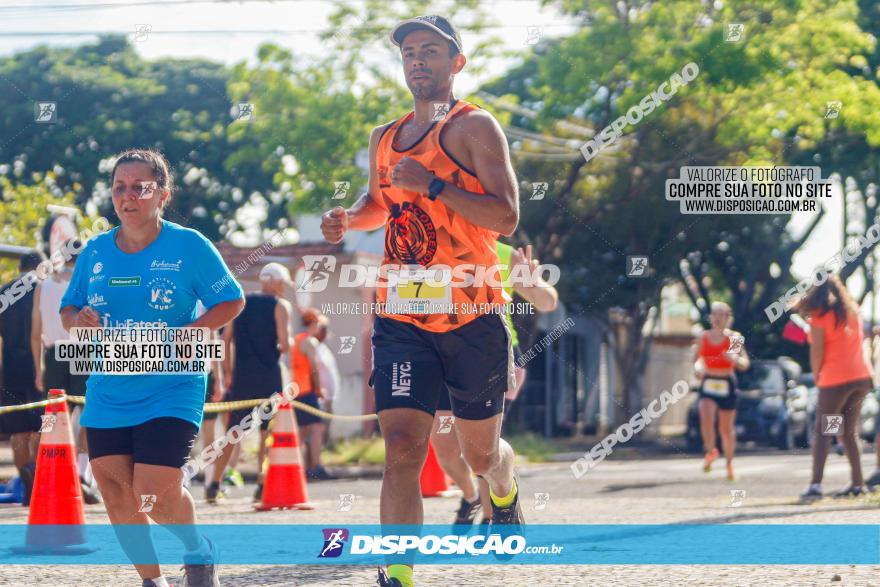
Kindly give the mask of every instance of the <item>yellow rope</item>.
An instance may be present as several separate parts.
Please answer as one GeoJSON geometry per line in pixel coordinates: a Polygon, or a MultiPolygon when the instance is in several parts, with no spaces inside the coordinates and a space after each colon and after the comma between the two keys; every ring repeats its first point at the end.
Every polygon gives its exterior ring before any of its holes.
{"type": "MultiPolygon", "coordinates": [[[[365,421],[378,419],[376,414],[348,415],[332,414],[293,399],[292,404],[295,408],[325,419],[345,421],[365,421]]],[[[233,401],[205,403],[204,413],[218,413],[255,407],[266,403],[268,399],[253,399],[233,401]]],[[[48,405],[65,401],[81,405],[85,405],[85,396],[66,395],[62,397],[44,400],[27,404],[8,406],[0,406],[0,414],[44,407],[48,405]]]]}
{"type": "Polygon", "coordinates": [[[64,401],[64,398],[52,398],[54,399],[26,404],[8,406],[0,406],[0,414],[2,414],[19,411],[23,411],[37,408],[64,401]]]}

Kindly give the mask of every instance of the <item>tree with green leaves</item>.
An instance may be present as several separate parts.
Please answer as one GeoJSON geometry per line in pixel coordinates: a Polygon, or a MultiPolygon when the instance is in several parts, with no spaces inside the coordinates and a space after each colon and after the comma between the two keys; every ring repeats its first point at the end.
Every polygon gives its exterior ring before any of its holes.
{"type": "MultiPolygon", "coordinates": [[[[124,37],[112,36],[72,48],[52,48],[41,46],[0,59],[0,135],[9,138],[0,144],[0,164],[6,164],[15,182],[30,183],[30,174],[52,171],[60,188],[76,190],[76,203],[114,219],[108,183],[109,159],[120,151],[134,147],[153,147],[166,153],[180,186],[167,212],[170,220],[196,228],[213,240],[239,228],[235,212],[252,193],[270,193],[274,178],[260,167],[237,167],[229,157],[234,150],[255,147],[241,140],[232,148],[226,135],[237,108],[227,93],[230,71],[221,64],[202,59],[141,59],[124,37]],[[45,123],[35,121],[35,104],[55,102],[55,122],[45,123]]],[[[284,202],[270,200],[267,224],[273,228],[286,213],[284,202]]]]}
{"type": "MultiPolygon", "coordinates": [[[[71,206],[75,200],[73,192],[61,190],[51,172],[44,176],[32,175],[29,183],[13,183],[7,178],[0,175],[0,216],[3,220],[3,227],[0,231],[0,244],[37,249],[42,240],[41,233],[49,214],[48,207],[52,205],[59,206],[71,206]]],[[[0,283],[5,283],[19,276],[17,259],[0,257],[0,283]]]]}
{"type": "MultiPolygon", "coordinates": [[[[858,28],[855,2],[826,3],[815,0],[764,2],[737,1],[714,4],[690,0],[659,3],[636,1],[561,2],[556,5],[584,25],[570,37],[546,41],[523,57],[523,63],[482,88],[497,105],[511,113],[509,128],[519,135],[512,148],[524,186],[545,181],[549,187],[545,200],[523,201],[522,235],[536,245],[539,258],[563,267],[562,296],[574,311],[598,313],[618,335],[612,342],[620,376],[619,417],[626,417],[638,408],[640,376],[645,363],[645,325],[663,286],[682,277],[682,263],[703,289],[699,297],[732,299],[747,339],[766,335],[752,328],[766,318],[756,316],[763,299],[772,300],[790,287],[783,277],[771,275],[774,262],[787,273],[792,255],[802,241],[787,234],[787,216],[686,216],[664,198],[665,180],[679,177],[681,166],[785,164],[825,139],[830,126],[823,116],[828,100],[852,98],[853,108],[847,118],[835,122],[865,136],[870,145],[880,139],[880,128],[874,123],[880,98],[875,84],[844,69],[872,49],[872,38],[858,28]],[[690,62],[698,64],[700,75],[634,126],[629,126],[615,144],[587,162],[576,147],[608,126],[690,62]],[[649,279],[628,279],[624,274],[626,255],[648,255],[652,266],[649,279]],[[728,23],[743,23],[745,33],[737,43],[726,40],[728,23]]],[[[823,177],[836,170],[823,167],[823,177]]]]}

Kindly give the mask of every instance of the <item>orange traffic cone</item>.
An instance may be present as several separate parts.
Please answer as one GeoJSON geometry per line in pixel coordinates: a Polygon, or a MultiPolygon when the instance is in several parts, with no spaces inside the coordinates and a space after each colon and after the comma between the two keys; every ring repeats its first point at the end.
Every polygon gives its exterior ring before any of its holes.
{"type": "MultiPolygon", "coordinates": [[[[66,401],[47,405],[41,434],[34,485],[30,505],[26,545],[22,550],[71,554],[81,554],[95,551],[90,548],[70,546],[86,543],[84,528],[84,504],[77,467],[75,450],[66,401]]],[[[49,398],[65,398],[64,389],[50,389],[49,398]]]]}
{"type": "Polygon", "coordinates": [[[429,448],[426,460],[421,473],[420,480],[421,489],[423,497],[435,497],[440,496],[449,489],[445,473],[439,463],[432,445],[429,440],[429,448]]]}
{"type": "Polygon", "coordinates": [[[269,466],[264,482],[261,503],[255,508],[259,511],[268,511],[276,508],[285,509],[291,508],[309,510],[314,508],[308,503],[307,488],[299,445],[298,431],[290,402],[284,402],[279,407],[278,413],[273,417],[271,444],[268,454],[269,466]]]}

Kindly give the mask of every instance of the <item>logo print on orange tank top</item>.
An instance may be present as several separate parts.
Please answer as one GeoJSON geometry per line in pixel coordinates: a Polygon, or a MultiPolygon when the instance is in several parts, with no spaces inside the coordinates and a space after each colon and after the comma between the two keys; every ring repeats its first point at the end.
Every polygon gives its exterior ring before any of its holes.
{"type": "Polygon", "coordinates": [[[411,202],[403,202],[402,205],[396,203],[392,205],[385,236],[385,248],[386,256],[390,259],[397,259],[406,264],[426,266],[432,261],[437,251],[436,229],[433,222],[426,212],[411,202]]]}

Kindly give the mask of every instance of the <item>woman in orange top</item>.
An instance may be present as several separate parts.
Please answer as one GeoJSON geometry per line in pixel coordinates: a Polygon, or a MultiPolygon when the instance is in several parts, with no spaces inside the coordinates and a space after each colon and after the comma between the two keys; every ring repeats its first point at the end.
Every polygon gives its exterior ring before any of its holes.
{"type": "MultiPolygon", "coordinates": [[[[302,324],[307,329],[296,336],[291,350],[292,378],[299,387],[298,401],[318,410],[321,388],[316,355],[319,342],[316,336],[319,326],[327,323],[327,318],[310,307],[302,313],[302,324]]],[[[322,480],[331,479],[330,475],[321,464],[321,452],[324,436],[324,424],[322,418],[313,414],[297,409],[296,414],[297,423],[300,429],[304,446],[303,462],[307,465],[306,472],[309,478],[322,480]]]]}
{"type": "Polygon", "coordinates": [[[735,449],[736,385],[735,370],[743,371],[749,368],[750,362],[742,343],[742,335],[729,329],[732,319],[731,308],[724,302],[713,302],[709,316],[711,328],[704,332],[695,355],[695,367],[701,378],[699,393],[699,405],[700,427],[705,451],[704,472],[710,472],[712,463],[720,456],[716,444],[715,420],[717,415],[722,445],[727,463],[727,475],[729,480],[735,479],[732,461],[735,449]]]}
{"type": "Polygon", "coordinates": [[[830,430],[843,430],[842,439],[851,469],[851,486],[835,493],[834,497],[855,496],[865,494],[861,469],[858,430],[862,402],[873,385],[873,372],[865,357],[863,349],[863,327],[857,306],[843,283],[835,274],[823,283],[813,287],[797,305],[797,311],[809,316],[810,362],[819,392],[814,436],[812,480],[807,490],[802,494],[802,498],[817,498],[822,496],[821,483],[831,437],[830,430]]]}

